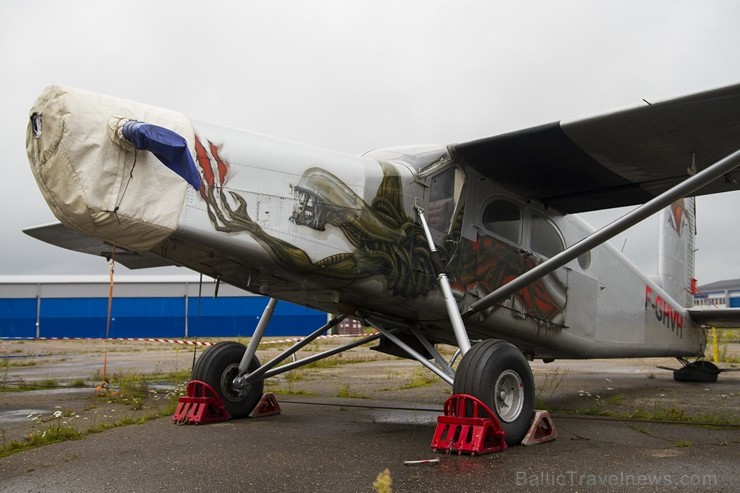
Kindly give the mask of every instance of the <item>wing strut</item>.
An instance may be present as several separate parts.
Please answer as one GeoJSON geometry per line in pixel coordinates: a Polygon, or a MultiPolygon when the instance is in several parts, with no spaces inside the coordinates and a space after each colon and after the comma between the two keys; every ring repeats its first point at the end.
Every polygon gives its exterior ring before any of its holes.
{"type": "Polygon", "coordinates": [[[423,213],[423,209],[419,205],[415,205],[415,209],[418,214],[428,242],[431,254],[432,263],[437,276],[438,283],[443,294],[445,304],[457,343],[461,353],[463,355],[472,347],[458,307],[451,290],[448,278],[444,271],[430,231],[423,213]]]}
{"type": "Polygon", "coordinates": [[[740,166],[740,149],[729,155],[663,193],[614,222],[608,225],[506,284],[474,303],[462,314],[463,318],[467,317],[493,306],[523,288],[566,264],[580,255],[603,243],[669,205],[676,200],[689,195],[704,186],[725,174],[740,166]]]}

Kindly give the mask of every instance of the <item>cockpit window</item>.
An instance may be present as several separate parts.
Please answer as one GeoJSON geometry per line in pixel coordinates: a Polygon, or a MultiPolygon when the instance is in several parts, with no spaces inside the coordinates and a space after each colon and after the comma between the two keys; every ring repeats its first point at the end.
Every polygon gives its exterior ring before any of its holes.
{"type": "Polygon", "coordinates": [[[430,187],[430,198],[427,207],[427,220],[431,228],[441,232],[446,232],[449,228],[454,213],[456,196],[455,189],[456,167],[451,167],[446,170],[432,177],[430,187]]]}
{"type": "Polygon", "coordinates": [[[564,244],[561,236],[553,224],[541,216],[533,215],[531,225],[531,233],[530,246],[533,251],[549,258],[554,256],[564,250],[564,244]]]}
{"type": "Polygon", "coordinates": [[[521,243],[522,221],[522,211],[520,207],[510,202],[502,200],[495,200],[487,205],[483,213],[482,224],[489,231],[508,240],[517,243],[521,243]]]}

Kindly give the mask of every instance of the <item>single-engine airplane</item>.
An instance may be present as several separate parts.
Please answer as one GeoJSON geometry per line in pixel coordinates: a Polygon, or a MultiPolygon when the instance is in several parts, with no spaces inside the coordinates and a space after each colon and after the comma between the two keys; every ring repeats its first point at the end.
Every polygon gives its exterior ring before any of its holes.
{"type": "Polygon", "coordinates": [[[247,417],[262,396],[264,379],[377,339],[377,350],[416,359],[460,392],[479,398],[496,413],[510,445],[521,441],[531,422],[536,392],[528,359],[677,357],[687,365],[700,365],[706,342],[705,326],[739,325],[739,310],[692,310],[694,210],[690,196],[740,190],[740,84],[586,119],[563,121],[458,144],[380,149],[357,157],[188,119],[180,113],[66,87],[49,86],[30,109],[26,153],[42,194],[61,223],[28,229],[30,235],[59,246],[107,257],[115,250],[117,261],[132,268],[177,264],[271,299],[248,345],[222,341],[199,356],[192,375],[215,388],[233,417],[247,417]],[[278,298],[339,315],[270,362],[261,364],[255,354],[278,298]],[[661,209],[658,276],[647,276],[606,241],[661,209]],[[283,361],[346,317],[355,317],[378,332],[344,346],[277,367],[283,361]],[[641,203],[633,212],[598,231],[586,224],[576,213],[641,203]],[[461,357],[456,367],[434,348],[440,343],[458,346],[461,357]]]}

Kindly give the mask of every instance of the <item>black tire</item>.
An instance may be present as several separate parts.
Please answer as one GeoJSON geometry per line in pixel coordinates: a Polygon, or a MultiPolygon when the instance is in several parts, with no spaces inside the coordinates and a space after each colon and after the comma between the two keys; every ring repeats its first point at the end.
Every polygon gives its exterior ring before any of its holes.
{"type": "Polygon", "coordinates": [[[469,394],[483,401],[496,415],[504,431],[507,445],[512,446],[520,443],[529,429],[534,408],[535,394],[534,380],[530,366],[523,354],[513,345],[505,341],[491,339],[477,344],[464,355],[456,372],[453,387],[453,393],[469,394]],[[495,390],[498,384],[499,390],[495,390]]]}
{"type": "Polygon", "coordinates": [[[686,364],[683,368],[673,371],[674,380],[682,382],[707,382],[705,383],[717,382],[718,376],[721,371],[718,367],[711,362],[703,360],[699,360],[686,364]]]}
{"type": "MultiPolygon", "coordinates": [[[[256,382],[239,391],[233,388],[232,383],[238,372],[238,366],[246,350],[245,345],[235,342],[220,342],[206,350],[198,359],[193,370],[193,379],[202,381],[210,385],[220,396],[226,408],[233,418],[240,418],[247,417],[259,402],[263,393],[263,381],[256,382]]],[[[249,364],[248,371],[252,372],[261,367],[256,355],[249,364]]]]}

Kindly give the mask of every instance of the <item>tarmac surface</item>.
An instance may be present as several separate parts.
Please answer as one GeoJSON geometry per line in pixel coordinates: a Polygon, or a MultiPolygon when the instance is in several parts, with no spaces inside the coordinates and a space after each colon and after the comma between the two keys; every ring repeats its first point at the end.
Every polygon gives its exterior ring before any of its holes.
{"type": "MultiPolygon", "coordinates": [[[[552,442],[475,457],[433,452],[430,446],[437,418],[450,388],[445,384],[419,382],[418,364],[401,360],[365,357],[366,350],[360,349],[357,363],[305,370],[300,377],[280,378],[268,390],[277,391],[281,415],[196,426],[177,426],[167,417],[87,435],[82,439],[42,446],[0,458],[0,492],[39,491],[110,492],[147,491],[312,491],[371,492],[378,475],[387,469],[395,492],[584,491],[740,491],[740,422],[740,372],[723,373],[716,384],[675,383],[669,372],[654,369],[656,365],[677,366],[672,360],[605,360],[532,363],[541,404],[551,409],[559,437],[552,442]],[[673,419],[710,422],[712,426],[664,422],[673,419]],[[430,465],[405,465],[406,461],[440,459],[430,465]]],[[[123,404],[90,396],[91,388],[0,392],[0,429],[6,442],[39,427],[26,417],[33,412],[48,415],[56,410],[72,410],[79,421],[146,412],[148,408],[134,410],[123,404]]],[[[8,367],[6,381],[49,379],[62,369],[69,379],[79,378],[78,365],[101,361],[95,349],[65,346],[14,346],[4,343],[5,355],[34,354],[40,365],[8,367]]],[[[193,354],[148,346],[120,346],[110,359],[143,372],[170,371],[187,365],[193,354]]]]}

